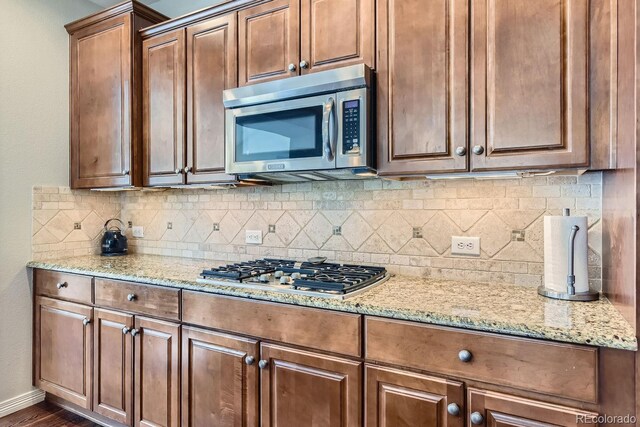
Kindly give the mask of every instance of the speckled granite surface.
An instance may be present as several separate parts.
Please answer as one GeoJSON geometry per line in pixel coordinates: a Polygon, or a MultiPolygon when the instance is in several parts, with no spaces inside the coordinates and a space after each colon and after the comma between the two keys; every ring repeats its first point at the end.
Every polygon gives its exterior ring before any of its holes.
{"type": "Polygon", "coordinates": [[[537,295],[535,288],[495,283],[490,284],[467,282],[457,282],[430,278],[396,277],[368,291],[344,301],[339,300],[202,284],[195,282],[202,268],[223,264],[227,262],[146,255],[130,255],[125,257],[106,258],[99,256],[90,256],[44,261],[30,262],[27,267],[40,268],[189,289],[212,293],[307,306],[449,326],[557,341],[631,350],[637,350],[637,342],[632,328],[606,298],[593,302],[572,303],[548,299],[537,295]]]}

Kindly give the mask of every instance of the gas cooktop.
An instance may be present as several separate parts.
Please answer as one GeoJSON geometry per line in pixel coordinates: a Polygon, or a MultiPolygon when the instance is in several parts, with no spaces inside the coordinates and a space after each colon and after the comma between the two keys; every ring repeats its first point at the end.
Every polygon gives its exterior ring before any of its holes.
{"type": "Polygon", "coordinates": [[[356,295],[387,280],[388,276],[385,268],[381,267],[331,263],[327,263],[325,258],[312,259],[306,262],[298,262],[290,260],[266,258],[258,260],[226,265],[221,267],[204,270],[197,282],[221,285],[282,292],[296,294],[342,299],[356,295]]]}

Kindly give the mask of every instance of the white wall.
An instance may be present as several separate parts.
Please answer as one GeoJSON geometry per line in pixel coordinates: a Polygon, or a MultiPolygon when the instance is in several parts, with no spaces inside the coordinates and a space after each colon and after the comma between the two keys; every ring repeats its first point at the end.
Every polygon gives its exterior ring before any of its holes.
{"type": "Polygon", "coordinates": [[[35,185],[68,185],[68,107],[69,97],[68,74],[68,36],[63,25],[98,10],[97,6],[84,0],[0,0],[0,39],[3,43],[0,58],[0,403],[31,390],[31,326],[32,300],[25,264],[31,257],[31,188],[35,185]]]}

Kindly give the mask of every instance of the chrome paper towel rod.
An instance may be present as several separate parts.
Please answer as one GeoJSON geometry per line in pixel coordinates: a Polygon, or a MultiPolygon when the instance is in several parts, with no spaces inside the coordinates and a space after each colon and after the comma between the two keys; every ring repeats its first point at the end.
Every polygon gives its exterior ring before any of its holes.
{"type": "Polygon", "coordinates": [[[538,293],[543,296],[551,298],[572,301],[591,301],[599,299],[599,293],[589,289],[587,267],[587,217],[570,217],[570,209],[563,209],[563,216],[546,216],[544,221],[545,249],[544,259],[545,265],[545,284],[538,288],[538,293]],[[579,268],[576,269],[576,251],[578,252],[579,268]],[[579,272],[578,282],[576,285],[576,270],[579,272]],[[566,257],[566,263],[562,261],[566,257]]]}

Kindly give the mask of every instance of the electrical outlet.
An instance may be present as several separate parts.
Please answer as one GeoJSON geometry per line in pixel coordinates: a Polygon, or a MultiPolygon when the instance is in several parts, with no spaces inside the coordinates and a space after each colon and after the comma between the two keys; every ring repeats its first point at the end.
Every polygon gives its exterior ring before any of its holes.
{"type": "Polygon", "coordinates": [[[245,238],[245,242],[248,244],[262,244],[263,242],[262,230],[246,230],[245,238]]]}
{"type": "Polygon", "coordinates": [[[133,237],[139,238],[143,238],[144,236],[144,227],[142,226],[132,226],[132,233],[133,237]]]}
{"type": "Polygon", "coordinates": [[[472,237],[452,236],[451,254],[454,255],[480,256],[480,237],[472,237]]]}

